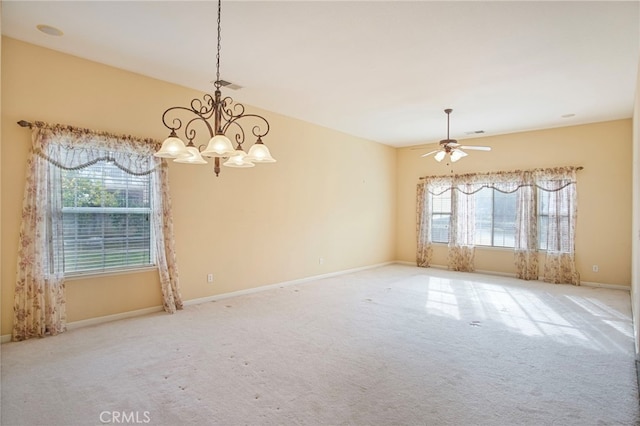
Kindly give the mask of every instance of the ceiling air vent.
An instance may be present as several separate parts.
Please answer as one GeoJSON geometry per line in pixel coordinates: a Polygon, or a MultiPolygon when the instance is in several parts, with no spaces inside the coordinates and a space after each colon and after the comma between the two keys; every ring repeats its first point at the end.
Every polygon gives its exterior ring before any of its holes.
{"type": "Polygon", "coordinates": [[[466,135],[483,134],[486,132],[483,130],[476,130],[474,131],[469,131],[465,132],[466,135]]]}
{"type": "MultiPolygon", "coordinates": [[[[242,89],[242,86],[223,80],[219,80],[220,86],[223,87],[228,88],[233,90],[237,90],[242,89]]],[[[215,84],[215,81],[210,82],[214,84],[215,84]]]]}

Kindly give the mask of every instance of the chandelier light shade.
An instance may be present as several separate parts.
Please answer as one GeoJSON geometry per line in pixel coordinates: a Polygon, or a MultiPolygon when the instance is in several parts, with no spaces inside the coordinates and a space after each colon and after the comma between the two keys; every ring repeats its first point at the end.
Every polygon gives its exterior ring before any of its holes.
{"type": "Polygon", "coordinates": [[[193,146],[189,146],[185,148],[186,150],[186,154],[183,154],[178,157],[174,159],[174,162],[190,164],[207,164],[207,161],[203,159],[197,147],[193,146]]]}
{"type": "Polygon", "coordinates": [[[224,166],[239,168],[255,167],[255,163],[271,163],[276,161],[262,140],[268,133],[270,129],[268,121],[260,115],[246,113],[244,105],[235,102],[229,97],[222,97],[220,89],[224,84],[220,77],[221,23],[221,0],[218,0],[216,75],[214,95],[205,94],[202,99],[197,98],[192,100],[190,106],[176,106],[168,108],[162,115],[163,124],[170,130],[169,136],[163,143],[160,150],[153,155],[158,157],[173,158],[175,162],[187,164],[208,164],[205,158],[213,158],[215,175],[219,175],[221,161],[224,166]],[[243,148],[246,137],[250,137],[242,126],[245,122],[256,140],[247,153],[243,148]],[[196,146],[193,141],[198,137],[198,133],[204,133],[208,139],[208,144],[196,146]],[[178,131],[186,138],[187,144],[178,137],[178,131]]]}
{"type": "Polygon", "coordinates": [[[186,148],[184,142],[178,138],[174,130],[173,129],[170,135],[163,143],[160,150],[154,154],[156,157],[169,158],[175,158],[186,153],[186,148]]]}
{"type": "Polygon", "coordinates": [[[214,136],[210,139],[208,144],[204,151],[201,152],[202,156],[207,157],[223,157],[228,156],[235,151],[231,142],[224,134],[219,134],[214,136]]]}
{"type": "Polygon", "coordinates": [[[277,161],[272,157],[268,148],[262,141],[260,137],[259,137],[255,144],[251,147],[248,153],[247,157],[253,162],[262,162],[266,163],[273,162],[277,161]]]}
{"type": "Polygon", "coordinates": [[[243,168],[254,167],[255,165],[243,150],[236,150],[236,152],[229,157],[227,161],[222,164],[228,167],[243,168]]]}

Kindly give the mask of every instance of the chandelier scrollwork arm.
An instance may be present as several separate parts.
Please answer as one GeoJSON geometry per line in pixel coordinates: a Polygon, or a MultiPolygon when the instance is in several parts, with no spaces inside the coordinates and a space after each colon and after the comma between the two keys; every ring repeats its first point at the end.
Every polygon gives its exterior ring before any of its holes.
{"type": "MultiPolygon", "coordinates": [[[[191,141],[195,138],[196,132],[191,125],[193,122],[202,121],[208,129],[211,138],[214,134],[214,130],[211,125],[207,120],[211,117],[214,111],[213,104],[202,104],[202,100],[196,98],[191,101],[191,108],[180,106],[169,107],[162,115],[162,120],[164,125],[173,132],[176,132],[183,127],[183,121],[178,117],[174,117],[167,121],[169,119],[168,114],[178,114],[183,111],[185,111],[191,115],[195,115],[195,117],[192,116],[187,122],[187,124],[184,129],[185,138],[191,141]]],[[[205,95],[205,101],[207,96],[212,97],[209,95],[205,95]]]]}
{"type": "Polygon", "coordinates": [[[235,133],[235,140],[241,146],[245,140],[245,131],[240,122],[245,122],[248,120],[253,120],[258,122],[252,126],[252,134],[257,138],[261,138],[269,134],[270,126],[267,120],[262,116],[255,114],[246,114],[244,105],[240,104],[233,104],[232,98],[226,97],[222,102],[223,107],[221,108],[223,121],[222,130],[225,135],[229,130],[235,133]]]}
{"type": "Polygon", "coordinates": [[[252,133],[256,138],[265,136],[269,133],[270,127],[268,121],[260,115],[252,114],[247,114],[238,117],[234,117],[232,120],[227,123],[223,129],[224,130],[233,124],[240,126],[240,124],[235,121],[245,118],[253,118],[261,122],[257,124],[252,127],[252,133]]]}

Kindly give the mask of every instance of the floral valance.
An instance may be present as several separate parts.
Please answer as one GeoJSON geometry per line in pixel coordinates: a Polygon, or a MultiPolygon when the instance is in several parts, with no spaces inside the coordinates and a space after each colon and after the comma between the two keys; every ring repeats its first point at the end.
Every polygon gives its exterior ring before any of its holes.
{"type": "Polygon", "coordinates": [[[58,167],[68,170],[80,169],[94,164],[99,161],[109,161],[128,173],[136,175],[144,175],[152,172],[161,165],[161,159],[151,155],[159,149],[160,143],[156,140],[124,135],[118,135],[70,126],[57,124],[53,125],[41,122],[36,122],[31,125],[34,129],[32,140],[33,151],[37,154],[58,167]]]}
{"type": "Polygon", "coordinates": [[[468,195],[475,193],[485,188],[491,188],[504,193],[512,193],[523,187],[533,186],[545,191],[552,192],[559,191],[567,186],[575,183],[575,172],[582,169],[582,167],[567,166],[552,168],[542,168],[527,170],[506,171],[452,175],[429,176],[421,177],[420,185],[426,185],[426,191],[433,195],[440,195],[452,189],[468,195]]]}

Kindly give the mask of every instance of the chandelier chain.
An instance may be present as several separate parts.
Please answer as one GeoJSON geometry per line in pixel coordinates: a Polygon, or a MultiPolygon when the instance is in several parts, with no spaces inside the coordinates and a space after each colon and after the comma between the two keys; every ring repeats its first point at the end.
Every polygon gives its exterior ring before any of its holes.
{"type": "Polygon", "coordinates": [[[216,66],[216,78],[215,85],[216,89],[219,89],[221,85],[220,80],[220,61],[221,39],[221,1],[219,1],[218,4],[217,28],[217,43],[216,66]]]}

